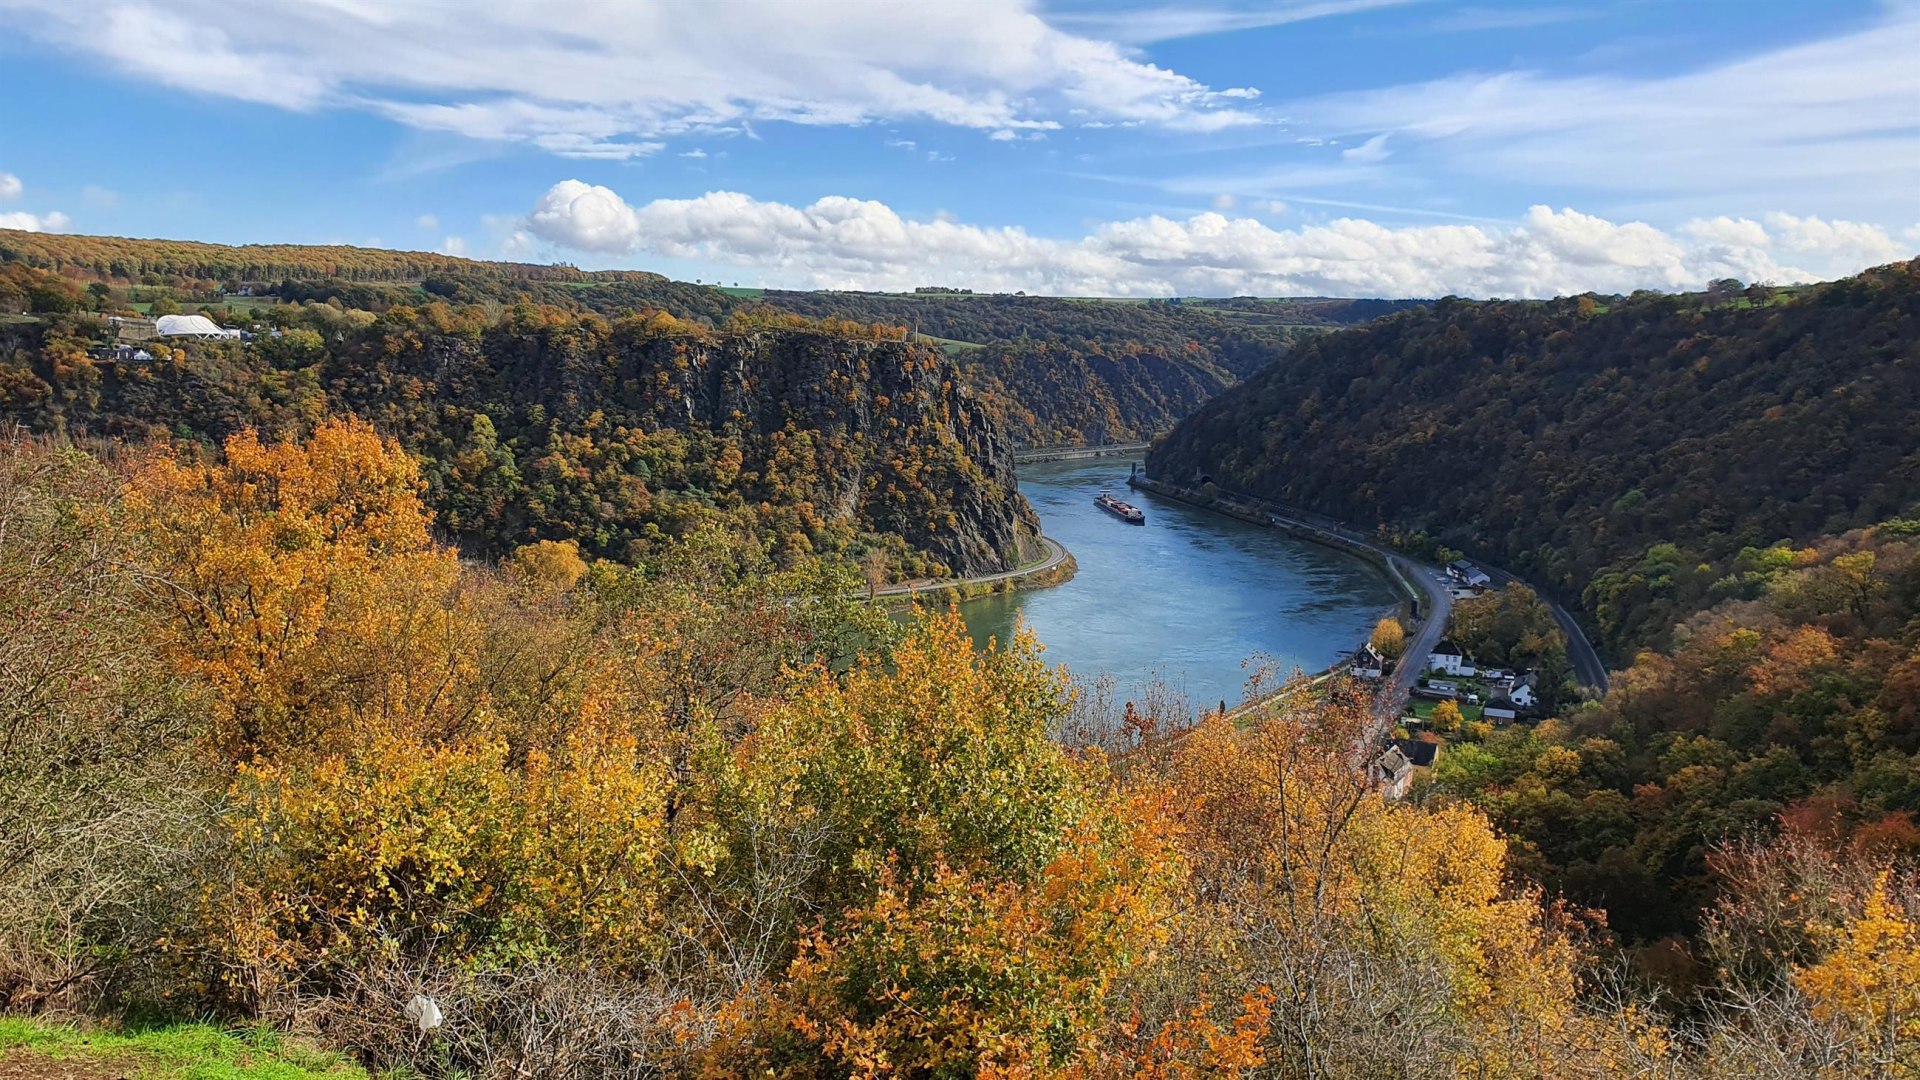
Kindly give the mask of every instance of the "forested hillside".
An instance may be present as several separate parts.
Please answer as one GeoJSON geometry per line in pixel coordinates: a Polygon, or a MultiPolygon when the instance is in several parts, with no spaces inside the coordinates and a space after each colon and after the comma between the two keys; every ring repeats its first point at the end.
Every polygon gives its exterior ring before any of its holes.
{"type": "Polygon", "coordinates": [[[1699,294],[1480,303],[1452,300],[1302,343],[1286,359],[1211,401],[1178,426],[1148,458],[1153,473],[1175,482],[1204,479],[1369,525],[1380,523],[1415,545],[1442,543],[1509,568],[1589,613],[1616,659],[1642,645],[1667,643],[1673,624],[1718,598],[1752,597],[1757,586],[1740,561],[1780,540],[1802,542],[1906,513],[1920,491],[1920,264],[1897,264],[1837,282],[1787,292],[1758,287],[1699,294]]]}
{"type": "MultiPolygon", "coordinates": [[[[157,313],[206,308],[227,321],[273,318],[271,305],[320,303],[375,312],[439,301],[501,310],[522,302],[614,318],[650,309],[711,328],[724,327],[735,314],[771,308],[812,317],[902,326],[943,346],[1016,445],[1130,440],[1160,433],[1207,398],[1279,356],[1298,338],[1407,306],[1407,301],[1298,300],[1114,301],[938,292],[915,294],[771,291],[748,295],[636,271],[582,271],[572,266],[485,262],[435,254],[338,246],[252,245],[237,247],[192,242],[53,235],[0,230],[0,265],[39,269],[79,289],[70,306],[95,310],[133,303],[157,313]]],[[[0,295],[0,311],[23,309],[0,295]]]]}
{"type": "Polygon", "coordinates": [[[373,313],[313,305],[283,331],[248,343],[212,341],[149,343],[145,359],[89,356],[90,318],[0,326],[0,418],[80,439],[191,439],[210,447],[246,428],[277,438],[300,434],[329,414],[371,419],[425,459],[431,500],[444,529],[476,554],[499,554],[539,539],[574,540],[589,554],[636,562],[706,525],[719,523],[792,565],[817,552],[868,562],[895,576],[943,576],[1009,569],[1021,562],[1037,527],[1014,489],[1011,452],[985,412],[961,390],[952,365],[934,348],[906,343],[896,331],[794,318],[738,319],[720,332],[657,314],[616,319],[520,305],[496,321],[483,308],[432,305],[373,313]]]}
{"type": "MultiPolygon", "coordinates": [[[[976,651],[955,615],[897,622],[859,597],[852,568],[807,559],[789,569],[725,556],[727,538],[707,529],[637,568],[588,564],[570,542],[537,542],[491,564],[435,543],[418,461],[359,421],[328,420],[299,441],[233,436],[213,454],[117,454],[112,462],[28,438],[0,442],[0,798],[0,1009],[180,1017],[310,1033],[375,1069],[481,1078],[979,1076],[1123,1078],[1896,1076],[1913,1051],[1920,893],[1910,873],[1911,827],[1882,844],[1807,826],[1710,861],[1717,894],[1687,997],[1672,1010],[1617,975],[1591,918],[1524,884],[1537,841],[1509,842],[1470,804],[1382,799],[1355,746],[1372,719],[1362,690],[1337,680],[1231,722],[1170,712],[1085,713],[1028,637],[976,651]]],[[[1531,757],[1523,767],[1548,787],[1620,757],[1595,740],[1531,757]]],[[[1695,786],[1714,783],[1710,752],[1682,750],[1695,786]]]]}

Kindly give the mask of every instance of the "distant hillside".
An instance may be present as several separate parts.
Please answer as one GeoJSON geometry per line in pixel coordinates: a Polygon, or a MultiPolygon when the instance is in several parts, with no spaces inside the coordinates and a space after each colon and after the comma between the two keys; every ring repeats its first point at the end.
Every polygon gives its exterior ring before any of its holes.
{"type": "Polygon", "coordinates": [[[1214,399],[1176,427],[1148,458],[1153,472],[1175,481],[1202,478],[1367,524],[1378,522],[1492,559],[1587,607],[1618,658],[1638,645],[1663,641],[1672,622],[1715,599],[1743,595],[1748,585],[1730,570],[1741,549],[1844,531],[1906,512],[1920,494],[1920,262],[1787,293],[1761,288],[1708,294],[1479,303],[1452,300],[1304,342],[1283,360],[1214,399]]]}
{"type": "Polygon", "coordinates": [[[524,302],[611,317],[657,310],[710,327],[723,327],[736,313],[770,308],[801,315],[908,328],[944,347],[1016,444],[1033,445],[1136,439],[1159,433],[1214,394],[1271,362],[1301,338],[1414,305],[1408,301],[1249,298],[1125,301],[995,294],[766,291],[748,296],[639,271],[584,271],[570,265],[488,262],[427,253],[340,246],[270,245],[229,246],[182,241],[58,235],[0,230],[0,264],[46,271],[73,285],[108,290],[86,305],[209,307],[222,319],[236,303],[248,318],[270,303],[320,303],[375,312],[439,301],[499,309],[524,302]]]}

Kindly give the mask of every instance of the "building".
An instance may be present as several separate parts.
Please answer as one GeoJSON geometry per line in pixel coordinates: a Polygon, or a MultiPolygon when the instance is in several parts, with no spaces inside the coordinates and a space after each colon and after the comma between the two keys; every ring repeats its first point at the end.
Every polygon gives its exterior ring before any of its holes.
{"type": "Polygon", "coordinates": [[[1449,577],[1470,588],[1478,589],[1488,587],[1491,583],[1490,575],[1465,559],[1459,559],[1449,564],[1446,569],[1449,577]]]}
{"type": "Polygon", "coordinates": [[[1429,655],[1427,667],[1429,671],[1439,671],[1456,676],[1474,676],[1477,670],[1470,662],[1458,645],[1448,640],[1442,639],[1434,648],[1429,655]]]}
{"type": "Polygon", "coordinates": [[[95,359],[128,362],[136,362],[151,361],[153,358],[151,354],[130,344],[109,344],[97,346],[89,350],[89,355],[95,359]]]}
{"type": "Polygon", "coordinates": [[[1499,693],[1490,698],[1482,710],[1482,719],[1498,724],[1510,723],[1517,719],[1521,709],[1507,693],[1499,693]]]}
{"type": "Polygon", "coordinates": [[[1376,680],[1384,676],[1385,659],[1369,640],[1353,652],[1348,669],[1354,677],[1363,679],[1376,680]]]}
{"type": "Polygon", "coordinates": [[[1416,768],[1431,767],[1435,762],[1440,746],[1439,742],[1417,739],[1393,739],[1393,745],[1416,768]]]}
{"type": "Polygon", "coordinates": [[[155,334],[160,337],[176,337],[196,339],[239,339],[241,331],[222,328],[203,315],[166,315],[155,320],[155,334]]]}
{"type": "Polygon", "coordinates": [[[1538,702],[1537,689],[1537,676],[1530,672],[1515,678],[1507,692],[1512,701],[1517,705],[1526,709],[1532,709],[1538,702]]]}
{"type": "Polygon", "coordinates": [[[156,335],[156,327],[153,320],[147,319],[120,317],[108,317],[107,323],[113,329],[115,341],[137,343],[153,339],[156,335]]]}
{"type": "Polygon", "coordinates": [[[1397,745],[1389,745],[1374,761],[1370,770],[1373,779],[1381,785],[1383,795],[1388,799],[1398,799],[1404,797],[1410,788],[1416,768],[1397,745]]]}

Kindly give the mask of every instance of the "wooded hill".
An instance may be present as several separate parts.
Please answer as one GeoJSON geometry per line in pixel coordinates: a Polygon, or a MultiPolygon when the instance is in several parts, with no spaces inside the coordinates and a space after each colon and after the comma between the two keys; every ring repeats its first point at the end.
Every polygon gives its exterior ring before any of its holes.
{"type": "Polygon", "coordinates": [[[1407,306],[1405,301],[1299,300],[1113,301],[996,294],[731,291],[636,271],[583,271],[571,266],[476,261],[435,254],[336,246],[270,245],[228,246],[179,241],[53,235],[0,230],[0,264],[43,270],[74,286],[96,286],[97,298],[76,293],[80,307],[153,302],[190,311],[209,304],[224,318],[230,291],[247,290],[247,317],[258,317],[260,302],[321,303],[376,312],[433,301],[502,308],[526,302],[611,317],[655,309],[707,327],[722,327],[735,313],[769,307],[806,316],[906,327],[944,347],[1017,445],[1040,445],[1144,438],[1164,430],[1208,397],[1268,363],[1301,337],[1407,306]]]}
{"type": "Polygon", "coordinates": [[[657,313],[614,320],[522,304],[497,320],[481,308],[435,304],[374,314],[322,305],[288,309],[300,323],[247,345],[226,341],[148,343],[146,360],[90,357],[91,318],[69,315],[50,323],[0,326],[0,418],[79,439],[188,439],[210,448],[247,427],[270,437],[300,436],[325,415],[354,415],[373,422],[425,459],[429,498],[443,528],[474,554],[498,555],[539,539],[576,541],[588,555],[640,562],[704,527],[720,525],[791,566],[817,553],[870,563],[890,576],[940,576],[1008,570],[1020,563],[1038,527],[1014,487],[1011,451],[980,405],[960,391],[955,370],[936,348],[905,342],[897,331],[788,317],[738,318],[720,332],[657,313]]]}
{"type": "Polygon", "coordinates": [[[1758,585],[1737,566],[1744,550],[1833,534],[1903,514],[1920,493],[1920,265],[1909,262],[1790,292],[1759,287],[1702,294],[1476,303],[1451,299],[1344,332],[1315,337],[1179,424],[1148,458],[1153,473],[1171,481],[1211,481],[1368,525],[1380,523],[1415,548],[1444,544],[1506,567],[1587,611],[1616,659],[1669,640],[1673,623],[1714,600],[1755,596],[1758,585]]]}

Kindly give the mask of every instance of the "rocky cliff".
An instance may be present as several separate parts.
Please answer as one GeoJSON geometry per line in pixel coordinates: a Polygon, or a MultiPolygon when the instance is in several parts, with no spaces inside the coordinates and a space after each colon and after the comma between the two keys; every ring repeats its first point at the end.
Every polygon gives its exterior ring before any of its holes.
{"type": "Polygon", "coordinates": [[[192,437],[212,441],[248,424],[271,434],[293,434],[326,412],[365,417],[425,459],[442,527],[471,549],[493,555],[537,538],[573,538],[590,554],[634,561],[714,521],[753,537],[781,562],[820,552],[877,561],[899,576],[983,573],[1018,566],[1038,531],[1032,511],[1014,490],[1013,459],[1006,442],[939,350],[849,328],[807,325],[725,335],[668,321],[517,314],[487,327],[437,324],[402,311],[363,328],[316,335],[302,331],[250,346],[198,342],[150,361],[73,363],[69,351],[43,346],[16,354],[13,374],[47,388],[18,399],[12,413],[37,428],[65,427],[77,435],[192,437]]]}

